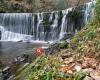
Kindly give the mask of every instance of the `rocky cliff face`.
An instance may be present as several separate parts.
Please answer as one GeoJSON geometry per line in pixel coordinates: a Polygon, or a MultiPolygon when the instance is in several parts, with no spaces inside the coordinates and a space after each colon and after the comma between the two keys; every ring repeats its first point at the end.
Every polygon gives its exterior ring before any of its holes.
{"type": "Polygon", "coordinates": [[[63,1],[59,0],[1,0],[0,3],[0,12],[37,12],[46,11],[59,10],[64,9],[69,7],[73,7],[79,5],[81,5],[89,1],[90,0],[61,0],[63,1]]]}
{"type": "Polygon", "coordinates": [[[68,2],[70,8],[72,6],[73,7],[78,5],[82,5],[90,1],[91,0],[69,0],[69,4],[68,2]]]}

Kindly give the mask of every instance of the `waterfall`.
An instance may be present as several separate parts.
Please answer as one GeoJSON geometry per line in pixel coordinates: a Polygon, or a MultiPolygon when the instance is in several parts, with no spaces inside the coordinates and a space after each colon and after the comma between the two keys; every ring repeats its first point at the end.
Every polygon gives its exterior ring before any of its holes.
{"type": "MultiPolygon", "coordinates": [[[[50,25],[50,32],[49,36],[52,36],[50,37],[52,38],[49,37],[48,41],[49,40],[54,40],[52,39],[56,40],[57,38],[57,29],[56,31],[58,24],[58,19],[59,15],[58,17],[58,11],[54,14],[56,14],[54,19],[53,24],[50,25]]],[[[52,18],[53,13],[52,12],[51,17],[52,17],[51,22],[53,20],[53,16],[52,18]]]]}
{"type": "Polygon", "coordinates": [[[67,18],[66,18],[69,11],[72,11],[72,8],[70,8],[66,10],[62,10],[63,17],[62,20],[61,29],[59,37],[59,39],[61,39],[65,36],[63,35],[66,34],[66,30],[68,22],[67,24],[67,18]]]}
{"type": "Polygon", "coordinates": [[[93,8],[95,4],[95,1],[93,0],[90,1],[92,2],[86,3],[86,4],[85,17],[85,23],[90,20],[91,17],[93,12],[93,8]]]}
{"type": "Polygon", "coordinates": [[[17,13],[3,13],[5,14],[1,13],[0,16],[0,24],[1,28],[0,26],[1,30],[1,41],[14,41],[25,40],[25,39],[29,37],[27,36],[30,36],[32,34],[31,29],[31,20],[32,14],[30,13],[19,13],[21,14],[17,13]]]}
{"type": "Polygon", "coordinates": [[[92,15],[93,7],[93,6],[95,2],[95,1],[91,2],[90,2],[85,5],[83,5],[87,7],[83,10],[82,10],[84,14],[83,18],[79,19],[77,25],[78,23],[78,27],[75,27],[70,20],[71,19],[67,16],[69,13],[69,12],[73,11],[74,8],[70,8],[65,10],[59,11],[54,11],[50,13],[42,13],[44,12],[40,13],[0,13],[0,35],[1,41],[24,41],[28,42],[35,41],[55,41],[62,40],[64,38],[68,39],[72,37],[73,34],[74,36],[74,32],[80,29],[89,21],[92,15]]]}

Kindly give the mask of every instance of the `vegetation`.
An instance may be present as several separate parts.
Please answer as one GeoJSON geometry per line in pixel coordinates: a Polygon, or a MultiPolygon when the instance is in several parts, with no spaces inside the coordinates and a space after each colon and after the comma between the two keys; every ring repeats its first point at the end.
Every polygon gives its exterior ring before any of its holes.
{"type": "Polygon", "coordinates": [[[95,7],[95,13],[96,19],[100,21],[100,0],[97,0],[95,7]]]}
{"type": "MultiPolygon", "coordinates": [[[[0,0],[0,12],[42,12],[46,11],[61,10],[67,8],[74,5],[75,7],[77,2],[77,5],[83,4],[84,3],[84,0],[81,1],[81,0],[76,1],[78,0],[71,1],[73,0],[0,0]]],[[[88,1],[86,0],[85,0],[86,3],[88,1]]]]}
{"type": "Polygon", "coordinates": [[[32,61],[34,62],[30,64],[27,68],[23,70],[23,68],[19,69],[18,72],[20,72],[16,78],[14,79],[17,80],[25,80],[23,79],[32,80],[34,79],[35,80],[82,80],[86,75],[86,73],[82,71],[77,72],[74,74],[76,74],[73,78],[73,76],[68,74],[68,73],[65,72],[70,69],[67,69],[67,67],[62,67],[61,65],[65,63],[62,61],[61,62],[61,58],[60,56],[62,55],[55,54],[57,55],[50,56],[46,57],[48,56],[43,56],[43,55],[38,57],[35,61],[32,61]]]}

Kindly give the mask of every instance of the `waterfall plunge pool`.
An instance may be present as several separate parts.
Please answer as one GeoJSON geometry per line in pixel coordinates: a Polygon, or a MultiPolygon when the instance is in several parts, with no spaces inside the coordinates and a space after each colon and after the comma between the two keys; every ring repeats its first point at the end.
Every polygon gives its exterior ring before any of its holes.
{"type": "Polygon", "coordinates": [[[41,43],[43,42],[38,43],[40,42],[36,43],[37,42],[32,43],[18,42],[13,42],[7,41],[9,42],[4,42],[0,41],[0,60],[4,65],[8,65],[13,61],[16,56],[23,54],[33,54],[34,50],[34,48],[41,47],[45,48],[49,45],[46,43],[41,43]]]}

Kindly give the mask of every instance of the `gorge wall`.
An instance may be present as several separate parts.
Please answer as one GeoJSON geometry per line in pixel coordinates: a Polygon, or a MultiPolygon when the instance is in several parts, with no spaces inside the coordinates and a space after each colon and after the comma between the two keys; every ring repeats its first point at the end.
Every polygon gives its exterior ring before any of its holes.
{"type": "Polygon", "coordinates": [[[9,13],[13,12],[11,13],[16,12],[28,12],[32,13],[33,12],[40,12],[43,11],[41,12],[49,11],[60,10],[65,9],[69,7],[74,7],[80,5],[82,5],[87,2],[92,1],[90,0],[0,0],[0,12],[11,12],[9,13]]]}

